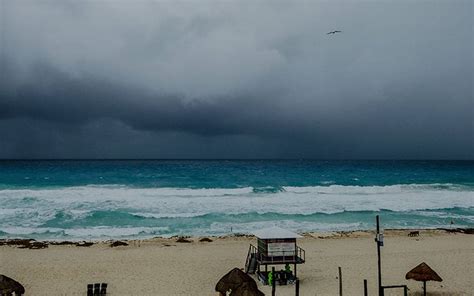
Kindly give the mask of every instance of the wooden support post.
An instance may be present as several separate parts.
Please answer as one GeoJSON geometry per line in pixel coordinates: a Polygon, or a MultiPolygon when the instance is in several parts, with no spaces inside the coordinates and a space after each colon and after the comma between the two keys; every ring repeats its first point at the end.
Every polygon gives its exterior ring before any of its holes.
{"type": "Polygon", "coordinates": [[[426,296],[426,281],[423,281],[423,295],[426,296]]]}
{"type": "Polygon", "coordinates": [[[367,283],[367,279],[364,279],[364,296],[368,296],[368,290],[367,283]]]}
{"type": "Polygon", "coordinates": [[[276,294],[276,288],[275,273],[275,267],[272,267],[272,296],[275,296],[276,294]]]}
{"type": "Polygon", "coordinates": [[[405,284],[404,289],[404,296],[408,296],[408,288],[405,284]]]}
{"type": "Polygon", "coordinates": [[[299,279],[297,279],[295,285],[295,295],[298,296],[299,296],[299,279]]]}
{"type": "Polygon", "coordinates": [[[380,242],[378,240],[380,231],[379,222],[379,215],[376,215],[376,234],[377,232],[376,239],[377,247],[378,267],[378,284],[379,296],[384,296],[384,291],[382,285],[381,266],[380,242]]]}
{"type": "Polygon", "coordinates": [[[342,281],[342,274],[341,267],[338,267],[339,277],[339,296],[343,296],[342,281]]]}

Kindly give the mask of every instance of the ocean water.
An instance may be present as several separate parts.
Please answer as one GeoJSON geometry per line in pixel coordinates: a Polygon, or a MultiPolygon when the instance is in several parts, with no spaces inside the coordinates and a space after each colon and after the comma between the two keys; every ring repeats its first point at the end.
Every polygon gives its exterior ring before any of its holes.
{"type": "Polygon", "coordinates": [[[0,238],[23,237],[52,240],[90,240],[182,235],[221,235],[233,233],[248,233],[261,228],[276,225],[296,231],[336,231],[374,228],[375,215],[379,214],[384,228],[474,227],[474,161],[325,161],[297,160],[285,161],[271,160],[249,161],[218,160],[214,161],[180,161],[145,160],[141,161],[0,161],[0,238]]]}

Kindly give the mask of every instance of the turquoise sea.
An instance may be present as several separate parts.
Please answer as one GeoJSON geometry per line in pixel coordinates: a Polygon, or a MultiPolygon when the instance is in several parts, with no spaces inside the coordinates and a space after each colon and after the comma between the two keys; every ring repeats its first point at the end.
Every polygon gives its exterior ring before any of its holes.
{"type": "Polygon", "coordinates": [[[474,227],[474,161],[328,161],[306,160],[177,160],[29,161],[0,161],[0,238],[21,237],[54,240],[66,240],[124,238],[140,238],[179,235],[220,235],[234,233],[247,233],[260,228],[276,225],[297,231],[321,231],[373,229],[376,214],[380,214],[384,228],[474,227]]]}

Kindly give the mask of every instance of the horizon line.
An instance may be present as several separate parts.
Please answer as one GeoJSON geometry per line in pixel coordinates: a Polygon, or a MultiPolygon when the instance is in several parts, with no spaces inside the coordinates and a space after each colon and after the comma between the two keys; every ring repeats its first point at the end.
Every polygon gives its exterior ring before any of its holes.
{"type": "Polygon", "coordinates": [[[448,158],[440,159],[427,159],[405,158],[334,158],[0,158],[0,161],[72,161],[474,161],[474,159],[452,159],[448,158]]]}

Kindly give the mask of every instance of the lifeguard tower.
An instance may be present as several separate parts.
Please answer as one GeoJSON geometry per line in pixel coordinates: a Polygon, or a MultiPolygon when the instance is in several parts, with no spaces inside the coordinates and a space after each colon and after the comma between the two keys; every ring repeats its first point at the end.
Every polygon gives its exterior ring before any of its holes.
{"type": "Polygon", "coordinates": [[[257,239],[257,247],[250,244],[245,266],[245,272],[251,274],[257,274],[258,278],[265,284],[268,284],[268,277],[269,273],[268,266],[274,266],[283,265],[283,269],[276,269],[276,274],[271,276],[280,284],[284,284],[294,282],[297,278],[297,265],[305,262],[305,251],[301,248],[297,246],[296,239],[302,237],[293,232],[277,227],[272,227],[253,232],[257,239]],[[291,269],[293,266],[293,272],[291,269]]]}

